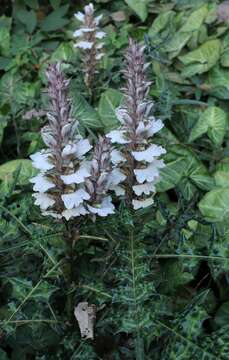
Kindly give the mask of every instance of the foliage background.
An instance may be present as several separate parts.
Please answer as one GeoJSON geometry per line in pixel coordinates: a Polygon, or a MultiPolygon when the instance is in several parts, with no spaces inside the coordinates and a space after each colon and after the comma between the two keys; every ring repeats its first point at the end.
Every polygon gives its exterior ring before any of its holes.
{"type": "Polygon", "coordinates": [[[89,98],[83,85],[79,53],[73,49],[72,31],[77,27],[73,14],[88,3],[84,1],[39,0],[16,0],[12,2],[2,1],[0,23],[0,206],[0,327],[0,360],[26,360],[125,359],[186,360],[229,359],[228,333],[229,309],[228,271],[229,267],[229,135],[228,128],[229,70],[229,5],[227,1],[181,0],[166,1],[142,0],[98,0],[94,2],[98,13],[104,13],[103,26],[107,33],[106,52],[97,81],[93,100],[89,98]],[[71,78],[71,89],[74,115],[80,120],[82,131],[89,133],[92,139],[98,131],[102,133],[118,125],[114,110],[121,102],[123,55],[129,36],[145,42],[147,58],[152,62],[148,75],[153,82],[151,95],[155,100],[155,114],[165,121],[165,127],[156,140],[167,148],[166,163],[154,207],[138,212],[132,220],[122,203],[117,204],[118,210],[116,215],[95,224],[88,222],[84,224],[80,241],[75,245],[74,274],[75,281],[70,288],[66,281],[69,269],[63,256],[66,252],[62,226],[42,218],[38,210],[32,203],[29,179],[34,173],[28,156],[43,146],[38,131],[47,119],[36,111],[45,110],[47,102],[44,71],[49,61],[62,61],[67,76],[71,78]],[[67,318],[66,302],[69,292],[73,294],[75,303],[85,300],[97,305],[96,337],[94,341],[86,342],[80,339],[78,325],[67,318]],[[135,228],[129,236],[134,221],[135,228]]]}

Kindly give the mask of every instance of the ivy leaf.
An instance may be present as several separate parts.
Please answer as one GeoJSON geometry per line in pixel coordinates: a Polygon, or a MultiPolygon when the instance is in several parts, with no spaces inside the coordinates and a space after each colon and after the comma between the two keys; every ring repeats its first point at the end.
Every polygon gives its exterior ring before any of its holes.
{"type": "Polygon", "coordinates": [[[125,0],[125,1],[130,8],[136,13],[143,22],[145,21],[148,15],[148,0],[140,0],[142,1],[136,0],[125,0]]]}
{"type": "Polygon", "coordinates": [[[201,7],[193,12],[191,14],[185,22],[181,29],[179,30],[182,32],[192,32],[198,30],[202,24],[208,13],[208,5],[206,4],[201,7]]]}
{"type": "Polygon", "coordinates": [[[201,115],[199,119],[193,128],[190,135],[189,140],[191,142],[195,140],[204,134],[207,133],[207,134],[211,140],[216,146],[220,146],[222,143],[226,132],[227,124],[227,116],[225,112],[221,109],[220,108],[215,106],[210,106],[212,107],[207,108],[201,115]]]}
{"type": "Polygon", "coordinates": [[[217,222],[224,221],[228,220],[229,208],[229,187],[225,188],[220,188],[214,189],[206,194],[205,195],[201,200],[198,205],[200,210],[202,214],[208,221],[217,222]]]}
{"type": "Polygon", "coordinates": [[[213,39],[215,40],[210,40],[201,45],[200,47],[190,52],[185,55],[179,57],[179,59],[184,65],[188,65],[183,69],[182,75],[186,77],[191,77],[196,74],[201,74],[207,71],[211,68],[216,64],[220,57],[221,43],[219,39],[213,39]]]}
{"type": "Polygon", "coordinates": [[[100,99],[98,110],[101,120],[105,129],[105,131],[108,131],[118,126],[119,122],[116,116],[115,111],[120,105],[122,101],[123,97],[122,93],[114,89],[107,89],[102,95],[100,99]]]}
{"type": "Polygon", "coordinates": [[[149,36],[152,37],[162,31],[169,23],[174,16],[175,14],[175,12],[170,10],[159,14],[159,15],[154,21],[152,25],[149,30],[149,36]]]}

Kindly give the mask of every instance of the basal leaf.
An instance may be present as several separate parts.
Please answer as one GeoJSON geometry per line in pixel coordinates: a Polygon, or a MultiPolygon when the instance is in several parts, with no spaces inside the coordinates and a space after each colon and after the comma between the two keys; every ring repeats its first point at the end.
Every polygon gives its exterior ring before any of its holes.
{"type": "Polygon", "coordinates": [[[119,122],[114,111],[118,108],[122,101],[123,97],[122,93],[114,89],[107,89],[101,96],[99,104],[98,111],[101,120],[106,131],[107,131],[118,126],[119,122]]]}
{"type": "Polygon", "coordinates": [[[210,106],[212,107],[207,108],[201,115],[191,132],[189,140],[190,142],[195,140],[204,134],[207,133],[207,134],[213,143],[217,146],[221,145],[222,142],[224,138],[227,126],[227,116],[225,112],[221,109],[220,108],[215,106],[210,106]]]}
{"type": "Polygon", "coordinates": [[[70,5],[63,5],[52,12],[44,19],[41,25],[41,29],[44,31],[48,32],[49,31],[55,31],[61,28],[67,24],[68,24],[69,20],[69,19],[64,18],[68,10],[69,6],[70,5]]]}
{"type": "Polygon", "coordinates": [[[165,12],[164,12],[158,15],[156,19],[154,21],[152,25],[149,30],[148,34],[153,37],[156,33],[157,34],[163,30],[168,24],[171,20],[175,14],[175,12],[170,10],[165,12]]]}

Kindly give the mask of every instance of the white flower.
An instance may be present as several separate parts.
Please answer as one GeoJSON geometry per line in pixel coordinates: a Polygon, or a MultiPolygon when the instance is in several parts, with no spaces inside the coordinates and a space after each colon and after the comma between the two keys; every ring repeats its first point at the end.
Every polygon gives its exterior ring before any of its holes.
{"type": "Polygon", "coordinates": [[[81,40],[83,41],[79,41],[78,43],[74,44],[74,47],[84,49],[91,49],[93,46],[93,42],[85,41],[81,40]]]}
{"type": "Polygon", "coordinates": [[[82,139],[81,141],[80,139],[76,145],[75,155],[80,159],[84,155],[89,151],[92,147],[87,139],[82,139]]]}
{"type": "Polygon", "coordinates": [[[111,156],[111,160],[114,165],[116,165],[122,162],[125,162],[126,160],[124,156],[123,156],[121,152],[115,149],[113,151],[112,149],[111,156]]]}
{"type": "Polygon", "coordinates": [[[155,192],[155,182],[146,182],[146,183],[138,185],[135,185],[133,186],[133,190],[137,196],[139,196],[143,194],[149,195],[151,192],[155,192]]]}
{"type": "Polygon", "coordinates": [[[53,206],[55,204],[55,200],[50,196],[45,193],[34,193],[32,196],[36,199],[34,204],[40,206],[41,209],[45,210],[51,206],[53,206]]]}
{"type": "Polygon", "coordinates": [[[95,207],[88,205],[87,205],[90,212],[94,214],[96,214],[102,217],[104,217],[110,214],[113,214],[115,210],[115,208],[113,204],[110,196],[107,197],[103,199],[101,204],[96,207],[95,207]]]}
{"type": "Polygon", "coordinates": [[[115,186],[119,184],[125,180],[126,179],[126,175],[123,174],[118,168],[114,168],[111,172],[108,177],[108,185],[110,189],[110,186],[115,186]]]}
{"type": "Polygon", "coordinates": [[[121,196],[125,195],[125,189],[121,186],[115,185],[111,185],[110,187],[109,185],[109,190],[111,190],[115,192],[116,196],[121,196]]]}
{"type": "Polygon", "coordinates": [[[98,25],[103,16],[102,14],[98,16],[95,18],[96,25],[98,25]]]}
{"type": "Polygon", "coordinates": [[[85,13],[90,12],[94,12],[94,7],[92,3],[90,3],[84,7],[85,13]]]}
{"type": "Polygon", "coordinates": [[[86,178],[90,176],[90,173],[87,168],[86,168],[82,166],[79,169],[79,170],[72,174],[66,175],[62,175],[61,178],[66,185],[75,184],[79,184],[83,182],[84,182],[85,178],[86,178]]]}
{"type": "Polygon", "coordinates": [[[38,175],[30,179],[30,182],[33,183],[34,183],[33,190],[39,192],[46,192],[46,191],[55,187],[55,184],[48,179],[47,177],[42,174],[38,174],[38,175]]]}
{"type": "Polygon", "coordinates": [[[111,139],[112,144],[113,143],[124,144],[131,142],[127,140],[124,136],[125,131],[123,130],[114,130],[110,132],[106,135],[106,136],[111,139]]]}
{"type": "Polygon", "coordinates": [[[64,210],[62,213],[62,216],[68,221],[70,218],[88,214],[88,212],[83,205],[80,205],[76,208],[64,210]]]}
{"type": "Polygon", "coordinates": [[[126,109],[122,108],[123,107],[118,107],[115,111],[115,113],[117,117],[121,124],[127,124],[125,123],[132,124],[132,120],[126,109]]]}
{"type": "Polygon", "coordinates": [[[96,29],[92,28],[82,28],[80,29],[75,31],[73,34],[74,37],[80,37],[85,33],[92,32],[96,29]]]}
{"type": "Polygon", "coordinates": [[[132,200],[133,207],[136,211],[137,210],[141,208],[145,208],[153,204],[154,202],[153,198],[148,198],[144,200],[132,200]]]}
{"type": "Polygon", "coordinates": [[[141,161],[152,162],[154,158],[166,153],[165,149],[163,147],[156,145],[152,144],[154,145],[150,145],[149,148],[143,151],[136,151],[132,152],[133,157],[138,161],[141,161]]]}
{"type": "Polygon", "coordinates": [[[74,155],[78,158],[81,159],[92,147],[87,139],[82,139],[77,142],[78,143],[70,144],[66,145],[63,150],[61,154],[65,157],[70,155],[74,155]]]}
{"type": "Polygon", "coordinates": [[[104,53],[101,53],[96,55],[96,60],[100,60],[104,55],[104,53]]]}
{"type": "Polygon", "coordinates": [[[77,17],[75,18],[81,22],[84,22],[85,16],[82,12],[78,12],[73,16],[77,17]]]}
{"type": "Polygon", "coordinates": [[[59,214],[53,211],[44,211],[43,210],[42,215],[46,216],[50,216],[56,219],[61,219],[62,216],[59,214]]]}
{"type": "Polygon", "coordinates": [[[102,31],[98,31],[97,33],[96,31],[96,38],[101,39],[106,36],[106,33],[102,31]]]}
{"type": "Polygon", "coordinates": [[[148,167],[141,169],[134,169],[134,172],[136,176],[137,181],[141,184],[142,183],[145,181],[150,182],[156,179],[159,175],[159,169],[164,167],[165,166],[163,160],[154,160],[153,162],[148,165],[148,167]]]}
{"type": "Polygon", "coordinates": [[[163,128],[163,123],[160,119],[156,120],[152,117],[153,121],[152,119],[149,124],[147,126],[147,136],[150,137],[152,136],[163,128]]]}
{"type": "Polygon", "coordinates": [[[42,151],[40,152],[38,152],[30,156],[30,159],[31,157],[33,167],[40,170],[49,170],[53,168],[54,166],[50,161],[50,154],[46,152],[42,151]]]}
{"type": "Polygon", "coordinates": [[[96,49],[101,49],[104,45],[104,43],[100,42],[100,43],[96,45],[96,49]]]}
{"type": "Polygon", "coordinates": [[[90,196],[84,189],[80,189],[72,193],[61,195],[61,197],[63,201],[66,208],[67,209],[74,209],[72,208],[77,207],[85,200],[89,200],[90,196]]]}

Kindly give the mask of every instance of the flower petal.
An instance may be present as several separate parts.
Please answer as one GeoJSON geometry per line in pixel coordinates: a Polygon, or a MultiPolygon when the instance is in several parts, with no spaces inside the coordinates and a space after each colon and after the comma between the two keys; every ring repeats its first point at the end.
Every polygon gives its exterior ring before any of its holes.
{"type": "Polygon", "coordinates": [[[79,205],[78,207],[71,209],[64,210],[62,213],[62,216],[68,221],[70,218],[88,214],[88,212],[83,205],[79,205]]]}
{"type": "Polygon", "coordinates": [[[61,195],[61,197],[63,201],[66,208],[67,209],[74,209],[72,208],[77,207],[85,200],[89,200],[90,196],[84,189],[80,189],[72,193],[61,195]]]}
{"type": "Polygon", "coordinates": [[[141,169],[134,169],[134,172],[137,180],[140,184],[144,182],[144,181],[151,182],[156,179],[159,175],[159,169],[164,167],[165,166],[163,160],[154,160],[153,162],[148,165],[148,167],[141,169]]]}
{"type": "Polygon", "coordinates": [[[31,157],[33,167],[40,170],[49,170],[53,168],[54,166],[50,161],[50,154],[46,152],[42,151],[40,152],[38,152],[30,156],[30,159],[31,157]]]}
{"type": "Polygon", "coordinates": [[[143,194],[149,195],[151,192],[155,192],[155,182],[146,182],[146,183],[138,185],[134,185],[133,188],[134,191],[137,196],[139,196],[143,194]]]}
{"type": "Polygon", "coordinates": [[[48,179],[47,177],[42,174],[38,174],[38,175],[30,179],[30,182],[34,184],[33,189],[34,191],[41,192],[46,192],[46,191],[55,187],[55,184],[48,179]]]}
{"type": "Polygon", "coordinates": [[[55,204],[55,200],[49,195],[45,193],[40,193],[34,193],[32,196],[36,199],[34,204],[40,206],[41,209],[45,210],[51,206],[53,206],[55,204]]]}
{"type": "Polygon", "coordinates": [[[106,33],[102,31],[97,31],[95,36],[97,37],[95,38],[101,39],[105,37],[106,35],[106,33]]]}
{"type": "Polygon", "coordinates": [[[125,158],[119,150],[114,149],[113,151],[112,149],[111,156],[111,162],[115,165],[116,165],[122,162],[125,162],[126,160],[125,158]]]}
{"type": "Polygon", "coordinates": [[[83,166],[82,165],[79,169],[79,170],[72,174],[66,175],[62,175],[61,178],[66,185],[75,184],[79,184],[83,182],[84,182],[85,178],[89,177],[90,175],[90,171],[89,173],[88,169],[83,166]]]}
{"type": "Polygon", "coordinates": [[[84,22],[85,16],[82,12],[78,12],[75,14],[74,15],[78,21],[79,20],[80,22],[84,22]]]}
{"type": "Polygon", "coordinates": [[[82,156],[86,154],[92,147],[87,139],[82,139],[81,141],[80,139],[76,145],[76,148],[75,153],[78,158],[82,158],[82,156]]]}
{"type": "Polygon", "coordinates": [[[145,208],[153,204],[154,203],[154,199],[152,198],[146,198],[148,199],[140,200],[132,200],[133,207],[136,211],[137,210],[141,208],[145,208]]]}
{"type": "Polygon", "coordinates": [[[154,158],[166,153],[166,151],[163,147],[156,145],[152,144],[154,145],[150,145],[149,148],[143,151],[136,151],[132,152],[133,157],[138,161],[145,161],[150,163],[151,162],[155,159],[154,158]]]}
{"type": "Polygon", "coordinates": [[[84,49],[91,49],[93,46],[93,42],[85,41],[81,40],[83,41],[79,41],[78,43],[74,44],[74,47],[84,49]]]}
{"type": "Polygon", "coordinates": [[[160,119],[157,120],[153,119],[147,126],[147,137],[151,137],[152,136],[163,128],[164,124],[163,123],[160,119]]]}
{"type": "Polygon", "coordinates": [[[88,209],[91,213],[96,214],[102,217],[104,217],[110,214],[113,214],[115,210],[115,208],[113,204],[110,196],[107,197],[103,199],[101,204],[96,207],[88,205],[88,209]]]}
{"type": "Polygon", "coordinates": [[[126,179],[126,175],[122,173],[123,172],[118,169],[119,168],[114,168],[111,172],[108,177],[108,186],[110,190],[110,186],[112,186],[112,187],[117,185],[124,181],[126,179]]]}
{"type": "Polygon", "coordinates": [[[124,144],[131,142],[126,139],[125,139],[124,135],[124,131],[122,130],[114,130],[110,132],[106,135],[106,136],[111,139],[112,144],[113,143],[124,144]]]}
{"type": "Polygon", "coordinates": [[[51,211],[43,211],[42,214],[44,216],[50,216],[56,219],[61,219],[62,216],[59,214],[55,212],[51,211]]]}

